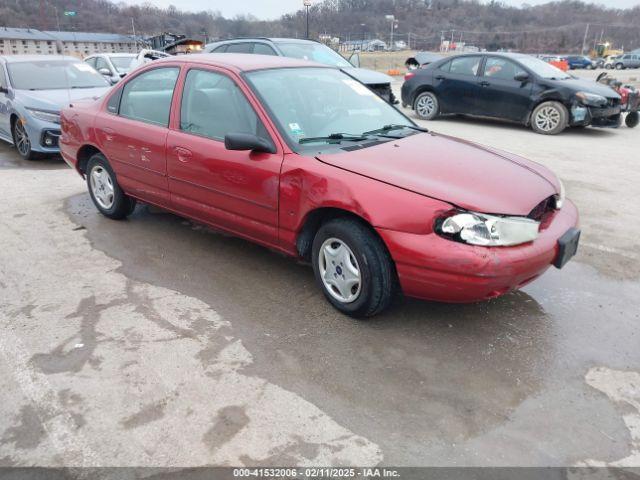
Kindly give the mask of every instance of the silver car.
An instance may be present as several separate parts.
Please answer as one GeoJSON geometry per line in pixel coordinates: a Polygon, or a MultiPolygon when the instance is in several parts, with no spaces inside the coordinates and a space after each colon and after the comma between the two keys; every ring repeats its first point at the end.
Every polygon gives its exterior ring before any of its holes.
{"type": "Polygon", "coordinates": [[[110,83],[114,84],[118,82],[121,78],[125,76],[132,70],[132,66],[137,55],[132,53],[103,53],[89,56],[84,59],[84,62],[88,64],[104,76],[110,83]]]}
{"type": "Polygon", "coordinates": [[[16,56],[0,56],[0,139],[15,145],[18,152],[24,159],[34,159],[44,154],[54,154],[59,152],[58,141],[60,134],[60,110],[75,100],[90,97],[99,97],[109,90],[110,84],[105,78],[88,65],[73,57],[33,55],[20,55],[16,56]]]}

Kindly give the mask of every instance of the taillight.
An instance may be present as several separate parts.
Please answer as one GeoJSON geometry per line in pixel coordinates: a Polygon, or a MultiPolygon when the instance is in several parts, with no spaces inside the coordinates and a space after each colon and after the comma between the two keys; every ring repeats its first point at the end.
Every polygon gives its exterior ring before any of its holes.
{"type": "Polygon", "coordinates": [[[407,72],[404,77],[404,81],[407,81],[416,75],[415,74],[414,72],[407,72]]]}

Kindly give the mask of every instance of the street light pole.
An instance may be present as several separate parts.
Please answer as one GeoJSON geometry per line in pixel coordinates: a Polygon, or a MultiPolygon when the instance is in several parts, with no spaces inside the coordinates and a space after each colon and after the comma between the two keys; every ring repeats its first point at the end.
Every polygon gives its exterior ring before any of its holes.
{"type": "Polygon", "coordinates": [[[390,38],[390,42],[389,49],[393,51],[393,41],[394,29],[395,19],[394,15],[386,15],[385,18],[390,21],[391,25],[390,38]]]}
{"type": "Polygon", "coordinates": [[[309,40],[309,9],[311,5],[311,0],[303,0],[303,5],[305,6],[306,12],[306,31],[305,38],[309,40]]]}

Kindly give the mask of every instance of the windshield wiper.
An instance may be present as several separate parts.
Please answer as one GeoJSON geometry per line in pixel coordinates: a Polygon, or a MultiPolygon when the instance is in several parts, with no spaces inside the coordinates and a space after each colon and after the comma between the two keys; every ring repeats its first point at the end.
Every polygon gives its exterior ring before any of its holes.
{"type": "MultiPolygon", "coordinates": [[[[389,132],[393,130],[397,130],[406,128],[421,132],[428,132],[429,130],[425,128],[413,125],[395,124],[389,124],[377,129],[365,132],[361,135],[370,135],[383,134],[389,132]]],[[[399,137],[391,136],[394,138],[401,138],[399,137]]]]}
{"type": "Polygon", "coordinates": [[[316,142],[322,142],[322,141],[331,143],[335,141],[335,143],[339,143],[343,140],[356,141],[362,141],[370,138],[365,134],[358,135],[346,133],[333,133],[327,136],[309,137],[300,139],[297,143],[302,144],[316,142]]]}

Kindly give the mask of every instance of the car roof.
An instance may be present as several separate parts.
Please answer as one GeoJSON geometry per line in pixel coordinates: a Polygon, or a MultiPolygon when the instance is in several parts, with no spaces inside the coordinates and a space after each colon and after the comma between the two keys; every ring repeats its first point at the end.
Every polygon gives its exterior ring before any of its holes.
{"type": "Polygon", "coordinates": [[[278,68],[314,67],[321,68],[331,68],[329,66],[310,61],[278,56],[234,53],[202,53],[176,56],[155,60],[153,64],[172,62],[202,64],[216,66],[221,66],[239,72],[278,68]]]}
{"type": "Polygon", "coordinates": [[[74,61],[81,62],[82,60],[76,57],[71,56],[57,55],[40,55],[36,54],[30,55],[24,54],[26,55],[6,55],[0,56],[0,59],[7,63],[25,62],[34,61],[62,60],[69,60],[74,61]]]}
{"type": "Polygon", "coordinates": [[[233,43],[246,41],[249,42],[249,41],[253,42],[254,41],[271,42],[276,44],[281,43],[287,43],[310,44],[315,44],[320,43],[314,40],[308,39],[287,38],[283,37],[237,37],[218,41],[209,43],[205,46],[216,45],[221,45],[227,43],[233,43]]]}

